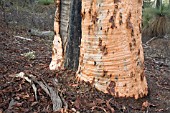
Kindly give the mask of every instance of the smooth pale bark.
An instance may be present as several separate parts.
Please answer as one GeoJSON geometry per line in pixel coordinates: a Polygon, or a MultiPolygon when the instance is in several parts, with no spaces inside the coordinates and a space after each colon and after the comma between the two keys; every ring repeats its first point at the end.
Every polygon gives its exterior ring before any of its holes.
{"type": "Polygon", "coordinates": [[[120,0],[82,0],[82,37],[81,42],[80,53],[79,68],[77,72],[77,77],[81,80],[87,81],[94,85],[97,89],[104,92],[104,93],[108,93],[116,97],[133,97],[136,99],[148,94],[148,89],[146,79],[144,72],[144,58],[142,45],[141,38],[141,30],[142,0],[124,0],[126,1],[120,0]]]}
{"type": "Polygon", "coordinates": [[[56,9],[54,26],[55,36],[53,41],[52,54],[52,60],[49,67],[50,67],[51,70],[55,70],[65,68],[76,70],[77,70],[79,62],[79,48],[81,36],[81,14],[80,16],[81,8],[81,0],[55,0],[56,2],[56,9]]]}

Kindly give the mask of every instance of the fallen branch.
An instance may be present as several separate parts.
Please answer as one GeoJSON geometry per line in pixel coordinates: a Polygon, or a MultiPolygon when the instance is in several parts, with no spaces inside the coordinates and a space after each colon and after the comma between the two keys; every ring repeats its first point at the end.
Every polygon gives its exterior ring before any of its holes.
{"type": "Polygon", "coordinates": [[[29,79],[27,76],[26,77],[24,72],[20,72],[20,73],[14,75],[10,75],[10,77],[19,77],[25,79],[26,81],[30,83],[33,89],[36,101],[37,101],[37,89],[35,85],[32,81],[33,80],[29,79]]]}
{"type": "Polygon", "coordinates": [[[32,41],[32,39],[19,36],[14,36],[15,38],[24,39],[22,40],[32,41]]]}
{"type": "Polygon", "coordinates": [[[52,31],[41,31],[34,29],[30,29],[32,30],[29,30],[30,35],[34,36],[43,37],[53,37],[54,36],[54,32],[52,31]]]}
{"type": "Polygon", "coordinates": [[[40,81],[40,82],[36,80],[37,79],[33,76],[29,75],[32,79],[33,81],[40,85],[40,86],[50,97],[53,104],[53,111],[57,111],[61,110],[63,105],[62,106],[62,101],[59,95],[58,96],[58,91],[51,87],[41,78],[43,82],[40,81]]]}
{"type": "MultiPolygon", "coordinates": [[[[30,83],[31,83],[32,86],[34,91],[36,100],[37,100],[37,89],[34,83],[33,82],[37,83],[45,92],[50,97],[53,104],[53,110],[54,112],[57,111],[61,110],[63,105],[62,102],[62,100],[58,94],[58,91],[55,89],[51,87],[41,78],[43,82],[37,80],[36,77],[30,74],[31,75],[25,75],[25,73],[23,72],[18,73],[20,74],[10,75],[10,77],[19,77],[24,79],[30,83]]],[[[56,83],[55,85],[57,85],[56,83]]]]}

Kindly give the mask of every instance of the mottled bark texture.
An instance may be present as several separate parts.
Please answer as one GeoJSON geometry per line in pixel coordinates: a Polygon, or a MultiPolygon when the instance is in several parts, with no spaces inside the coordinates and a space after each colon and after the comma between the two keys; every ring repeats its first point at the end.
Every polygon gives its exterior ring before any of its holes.
{"type": "Polygon", "coordinates": [[[82,19],[82,35],[80,51],[80,55],[79,66],[77,74],[77,77],[81,80],[87,81],[94,85],[97,89],[104,92],[104,93],[108,93],[116,97],[133,97],[136,99],[142,97],[148,93],[148,89],[146,80],[144,72],[144,58],[142,45],[141,38],[141,30],[142,0],[82,0],[82,13],[81,11],[82,19]]]}
{"type": "Polygon", "coordinates": [[[81,14],[80,16],[81,8],[81,0],[56,0],[56,6],[57,6],[55,15],[54,30],[56,34],[54,38],[52,52],[53,50],[52,56],[52,60],[50,64],[50,68],[51,70],[55,70],[60,69],[65,67],[66,68],[75,70],[78,68],[79,60],[79,48],[81,37],[81,14]]]}

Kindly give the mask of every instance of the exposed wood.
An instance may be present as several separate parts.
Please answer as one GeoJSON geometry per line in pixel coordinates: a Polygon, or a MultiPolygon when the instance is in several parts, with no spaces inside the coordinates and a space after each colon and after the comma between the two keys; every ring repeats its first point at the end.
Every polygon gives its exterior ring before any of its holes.
{"type": "Polygon", "coordinates": [[[54,21],[54,30],[55,34],[53,42],[52,53],[52,60],[49,67],[51,71],[52,70],[55,70],[63,68],[64,65],[62,64],[64,63],[63,56],[63,51],[64,53],[63,49],[62,44],[63,46],[61,37],[60,32],[60,18],[61,4],[60,0],[55,0],[56,4],[55,20],[54,21]]]}
{"type": "Polygon", "coordinates": [[[94,85],[96,88],[105,93],[108,93],[116,97],[133,97],[136,99],[142,97],[148,93],[148,89],[146,79],[144,72],[144,60],[142,44],[141,39],[141,30],[142,0],[128,0],[124,1],[118,0],[82,0],[82,36],[80,52],[79,68],[77,73],[77,77],[81,80],[87,81],[94,85]]]}

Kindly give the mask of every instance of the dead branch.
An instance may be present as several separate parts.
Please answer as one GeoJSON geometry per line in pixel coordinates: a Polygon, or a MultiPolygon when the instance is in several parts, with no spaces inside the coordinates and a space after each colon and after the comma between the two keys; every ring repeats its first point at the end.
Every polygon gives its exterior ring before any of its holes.
{"type": "Polygon", "coordinates": [[[23,37],[21,36],[14,36],[15,38],[24,39],[22,40],[32,41],[32,39],[23,37]]]}
{"type": "MultiPolygon", "coordinates": [[[[37,80],[35,76],[31,75],[25,75],[25,73],[23,72],[18,73],[20,74],[10,75],[10,77],[19,77],[24,79],[32,85],[35,95],[36,101],[37,99],[37,89],[34,83],[37,83],[47,94],[50,98],[53,104],[53,111],[57,111],[61,110],[63,105],[62,102],[62,101],[59,95],[58,96],[58,91],[52,87],[51,87],[41,78],[43,82],[37,80]]],[[[53,81],[54,83],[55,78],[53,81]]],[[[56,82],[55,85],[57,85],[56,82]]]]}

